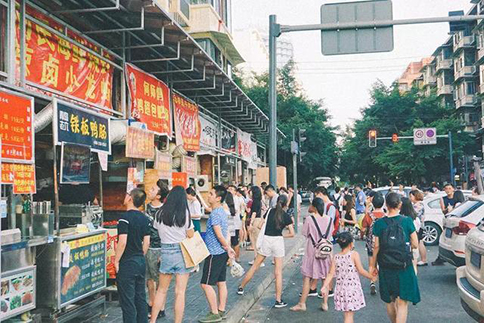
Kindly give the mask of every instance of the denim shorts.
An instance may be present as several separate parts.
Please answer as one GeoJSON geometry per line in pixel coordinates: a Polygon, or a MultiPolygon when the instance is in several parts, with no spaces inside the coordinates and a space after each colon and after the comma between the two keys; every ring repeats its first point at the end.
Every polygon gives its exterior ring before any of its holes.
{"type": "Polygon", "coordinates": [[[181,248],[180,244],[161,244],[161,257],[159,273],[164,274],[186,274],[191,272],[192,268],[186,268],[181,248]]]}

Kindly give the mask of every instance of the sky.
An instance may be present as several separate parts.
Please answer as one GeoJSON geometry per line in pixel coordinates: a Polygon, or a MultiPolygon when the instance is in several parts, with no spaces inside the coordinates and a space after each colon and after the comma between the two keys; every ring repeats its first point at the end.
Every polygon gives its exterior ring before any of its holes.
{"type": "MultiPolygon", "coordinates": [[[[394,27],[394,50],[388,53],[384,53],[332,56],[323,56],[321,52],[321,35],[319,31],[301,32],[284,34],[291,38],[294,48],[294,58],[297,65],[297,77],[308,97],[314,100],[323,99],[326,107],[332,117],[331,124],[342,128],[361,116],[360,109],[369,104],[369,90],[378,79],[389,85],[399,77],[411,61],[418,61],[423,57],[431,56],[435,49],[448,38],[449,27],[447,23],[431,24],[394,27]]],[[[350,2],[345,0],[336,1],[316,0],[232,0],[233,29],[243,29],[250,26],[268,30],[269,14],[276,14],[278,23],[285,25],[294,25],[320,23],[320,6],[326,3],[337,2],[350,2]]],[[[462,10],[466,13],[471,7],[470,0],[393,0],[393,19],[399,19],[447,16],[449,11],[462,10]]]]}

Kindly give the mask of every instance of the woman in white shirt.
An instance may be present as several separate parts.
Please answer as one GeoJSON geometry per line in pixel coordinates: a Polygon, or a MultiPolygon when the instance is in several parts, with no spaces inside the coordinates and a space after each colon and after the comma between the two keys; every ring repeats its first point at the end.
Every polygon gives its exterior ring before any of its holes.
{"type": "Polygon", "coordinates": [[[183,318],[185,303],[185,292],[191,269],[186,267],[181,248],[181,243],[184,239],[194,237],[194,232],[193,225],[188,210],[187,194],[182,186],[175,186],[168,195],[166,201],[156,215],[154,226],[159,232],[161,243],[161,253],[159,285],[156,294],[152,310],[151,323],[155,323],[160,310],[165,303],[172,276],[175,275],[176,279],[174,314],[174,322],[179,323],[183,322],[183,318]]]}
{"type": "Polygon", "coordinates": [[[186,190],[188,203],[188,208],[190,212],[190,215],[194,225],[194,230],[200,232],[201,232],[201,230],[200,221],[203,213],[202,211],[202,207],[196,192],[192,187],[188,187],[186,190]]]}

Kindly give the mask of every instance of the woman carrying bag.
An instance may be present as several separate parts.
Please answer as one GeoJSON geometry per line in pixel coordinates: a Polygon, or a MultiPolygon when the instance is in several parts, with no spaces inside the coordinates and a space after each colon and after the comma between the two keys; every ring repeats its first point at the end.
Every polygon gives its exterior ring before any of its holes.
{"type": "Polygon", "coordinates": [[[245,276],[240,285],[237,292],[240,296],[244,294],[244,288],[250,281],[255,273],[264,261],[266,257],[273,257],[275,263],[274,272],[276,283],[276,295],[275,308],[281,308],[288,305],[282,299],[282,273],[283,261],[285,254],[284,238],[289,238],[294,237],[294,231],[292,218],[287,213],[288,196],[284,195],[280,195],[277,200],[277,207],[268,210],[264,219],[262,219],[262,225],[258,239],[256,244],[257,256],[254,263],[245,276]],[[282,232],[286,227],[289,232],[284,236],[282,232]]]}
{"type": "Polygon", "coordinates": [[[167,294],[173,274],[175,276],[176,284],[175,289],[174,322],[179,323],[183,322],[183,318],[185,303],[185,293],[191,269],[186,267],[181,246],[181,242],[187,238],[192,238],[194,235],[194,230],[188,209],[187,195],[183,186],[175,186],[167,196],[166,201],[156,215],[154,226],[159,232],[161,243],[161,259],[159,271],[160,272],[159,285],[156,294],[152,310],[151,323],[155,323],[159,312],[165,306],[167,294]]]}

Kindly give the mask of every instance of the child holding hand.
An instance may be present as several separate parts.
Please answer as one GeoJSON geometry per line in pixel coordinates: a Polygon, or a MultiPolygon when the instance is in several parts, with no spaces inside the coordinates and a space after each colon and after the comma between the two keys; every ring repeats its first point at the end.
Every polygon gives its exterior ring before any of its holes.
{"type": "Polygon", "coordinates": [[[336,241],[343,250],[334,256],[330,271],[321,290],[322,293],[325,297],[328,293],[328,287],[334,276],[336,280],[334,295],[335,310],[344,312],[344,323],[354,323],[354,313],[365,306],[365,300],[359,276],[359,274],[373,281],[377,278],[363,268],[358,252],[353,250],[354,244],[353,238],[350,232],[343,232],[337,235],[336,241]]]}

